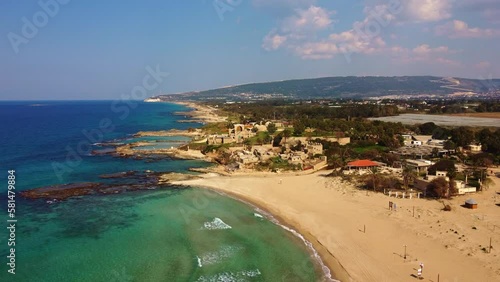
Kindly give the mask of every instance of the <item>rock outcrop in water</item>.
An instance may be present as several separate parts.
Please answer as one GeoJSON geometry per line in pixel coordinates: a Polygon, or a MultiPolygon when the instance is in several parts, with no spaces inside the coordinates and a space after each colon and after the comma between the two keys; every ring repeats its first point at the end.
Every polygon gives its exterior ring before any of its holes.
{"type": "Polygon", "coordinates": [[[173,181],[187,180],[197,178],[199,176],[177,173],[170,173],[154,172],[150,171],[142,172],[128,171],[130,172],[122,172],[113,174],[101,175],[102,179],[115,180],[111,183],[102,183],[98,182],[90,183],[76,183],[48,186],[20,192],[20,195],[29,199],[42,199],[51,201],[55,200],[59,201],[74,197],[92,195],[97,195],[116,194],[128,191],[147,190],[152,190],[162,188],[173,187],[168,184],[173,181]]]}

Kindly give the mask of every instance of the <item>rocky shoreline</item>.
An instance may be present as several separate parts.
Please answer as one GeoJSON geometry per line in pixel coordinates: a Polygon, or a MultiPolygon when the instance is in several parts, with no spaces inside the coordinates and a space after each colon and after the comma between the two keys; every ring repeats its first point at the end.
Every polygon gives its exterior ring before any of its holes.
{"type": "MultiPolygon", "coordinates": [[[[21,197],[34,200],[41,199],[51,203],[77,197],[92,195],[118,194],[126,191],[149,190],[169,187],[173,187],[169,182],[195,179],[199,177],[189,174],[146,171],[142,172],[134,171],[126,171],[109,174],[99,175],[103,182],[95,182],[75,183],[46,186],[20,192],[21,197]]],[[[214,162],[214,158],[204,155],[200,150],[190,150],[188,146],[181,148],[170,148],[150,149],[146,148],[161,142],[157,140],[148,142],[142,141],[127,144],[115,140],[93,145],[100,146],[91,152],[95,156],[110,155],[114,157],[125,158],[141,159],[153,162],[165,158],[185,160],[199,160],[209,162],[214,162]]],[[[177,115],[183,115],[191,117],[190,121],[211,122],[225,120],[225,118],[217,116],[212,108],[192,103],[177,103],[193,108],[194,111],[173,113],[177,115]]],[[[181,130],[175,129],[159,131],[140,131],[133,135],[134,138],[149,137],[188,137],[192,140],[203,136],[203,131],[199,128],[195,129],[181,130]]],[[[188,142],[171,140],[167,142],[178,143],[184,145],[188,142]]]]}
{"type": "Polygon", "coordinates": [[[112,179],[116,182],[108,183],[99,182],[81,183],[76,183],[57,185],[46,186],[20,192],[21,196],[31,200],[43,199],[50,203],[66,200],[70,198],[92,195],[98,195],[117,194],[128,191],[147,190],[153,190],[163,188],[180,188],[180,186],[169,184],[174,181],[182,181],[200,178],[195,175],[176,173],[168,173],[147,171],[143,172],[130,171],[126,172],[121,172],[113,174],[101,175],[100,179],[112,179]]]}

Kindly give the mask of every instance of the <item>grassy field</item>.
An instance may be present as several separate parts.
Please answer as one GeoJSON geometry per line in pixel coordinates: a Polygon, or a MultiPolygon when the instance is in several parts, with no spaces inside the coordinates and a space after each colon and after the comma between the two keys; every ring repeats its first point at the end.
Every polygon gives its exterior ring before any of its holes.
{"type": "Polygon", "coordinates": [[[354,147],[353,150],[354,151],[359,154],[364,153],[364,152],[372,150],[383,151],[387,149],[388,148],[383,146],[377,145],[370,145],[372,146],[360,147],[354,147]]]}

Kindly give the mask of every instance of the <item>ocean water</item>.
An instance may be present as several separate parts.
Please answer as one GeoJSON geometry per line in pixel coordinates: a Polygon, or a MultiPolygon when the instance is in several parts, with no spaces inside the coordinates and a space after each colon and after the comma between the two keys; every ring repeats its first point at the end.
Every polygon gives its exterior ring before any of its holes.
{"type": "Polygon", "coordinates": [[[16,191],[57,184],[102,181],[98,175],[129,171],[186,172],[189,167],[208,167],[204,162],[163,159],[154,161],[116,158],[111,156],[92,156],[91,150],[100,148],[96,143],[111,141],[122,143],[137,141],[157,141],[158,146],[175,146],[186,139],[180,138],[142,138],[133,141],[132,134],[142,130],[167,130],[173,128],[183,129],[200,125],[176,122],[185,117],[175,116],[172,112],[188,110],[184,106],[162,103],[138,103],[134,106],[123,104],[112,106],[111,102],[96,101],[82,102],[0,102],[0,166],[5,184],[0,185],[0,223],[0,255],[0,281],[315,281],[322,280],[322,272],[311,252],[300,239],[265,217],[261,217],[254,208],[231,198],[206,189],[170,187],[165,189],[129,192],[113,195],[80,197],[53,204],[40,200],[35,201],[16,196],[16,275],[8,274],[7,255],[9,255],[6,205],[7,201],[7,170],[16,170],[16,191]]]}

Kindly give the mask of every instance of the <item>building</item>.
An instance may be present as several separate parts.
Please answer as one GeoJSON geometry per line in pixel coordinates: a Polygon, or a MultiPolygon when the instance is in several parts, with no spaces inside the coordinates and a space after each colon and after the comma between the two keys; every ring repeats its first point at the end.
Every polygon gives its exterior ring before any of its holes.
{"type": "Polygon", "coordinates": [[[418,141],[412,140],[410,144],[412,146],[422,146],[422,141],[418,141]]]}
{"type": "Polygon", "coordinates": [[[246,125],[240,124],[235,124],[233,127],[228,130],[228,136],[232,138],[235,142],[240,143],[244,141],[246,139],[255,136],[255,132],[252,132],[253,127],[254,126],[250,124],[246,125]]]}
{"type": "Polygon", "coordinates": [[[320,143],[309,143],[306,147],[307,151],[310,156],[319,155],[323,154],[323,145],[320,143]]]}
{"type": "Polygon", "coordinates": [[[408,159],[404,161],[407,167],[417,172],[417,173],[426,172],[427,172],[428,168],[434,164],[434,162],[427,160],[423,159],[411,160],[413,159],[408,159]]]}
{"type": "Polygon", "coordinates": [[[458,193],[459,195],[463,195],[467,193],[473,193],[477,192],[477,191],[476,187],[469,186],[463,181],[456,180],[455,182],[456,188],[457,186],[458,193]]]}
{"type": "Polygon", "coordinates": [[[207,144],[211,145],[215,145],[231,143],[233,142],[233,139],[227,135],[211,135],[207,137],[207,144]]]}
{"type": "Polygon", "coordinates": [[[380,163],[369,160],[356,160],[358,161],[349,162],[347,165],[347,166],[349,170],[353,169],[358,170],[364,170],[369,169],[375,167],[379,167],[383,165],[380,163]]]}
{"type": "Polygon", "coordinates": [[[465,201],[465,207],[471,209],[477,209],[477,205],[478,205],[476,201],[473,199],[469,199],[465,201]]]}
{"type": "Polygon", "coordinates": [[[481,152],[482,150],[482,145],[480,144],[471,144],[467,146],[466,145],[466,149],[471,151],[472,152],[481,152]]]}
{"type": "Polygon", "coordinates": [[[328,166],[327,159],[327,157],[326,156],[322,156],[322,157],[311,160],[306,161],[303,166],[303,170],[307,170],[311,169],[314,171],[315,171],[319,170],[328,166]]]}
{"type": "Polygon", "coordinates": [[[257,146],[259,147],[254,147],[253,154],[258,157],[261,162],[264,162],[277,155],[275,153],[271,148],[264,146],[257,146]]]}
{"type": "Polygon", "coordinates": [[[245,165],[250,164],[258,163],[259,162],[259,158],[250,152],[248,151],[240,151],[237,153],[238,159],[238,161],[245,165]]]}

